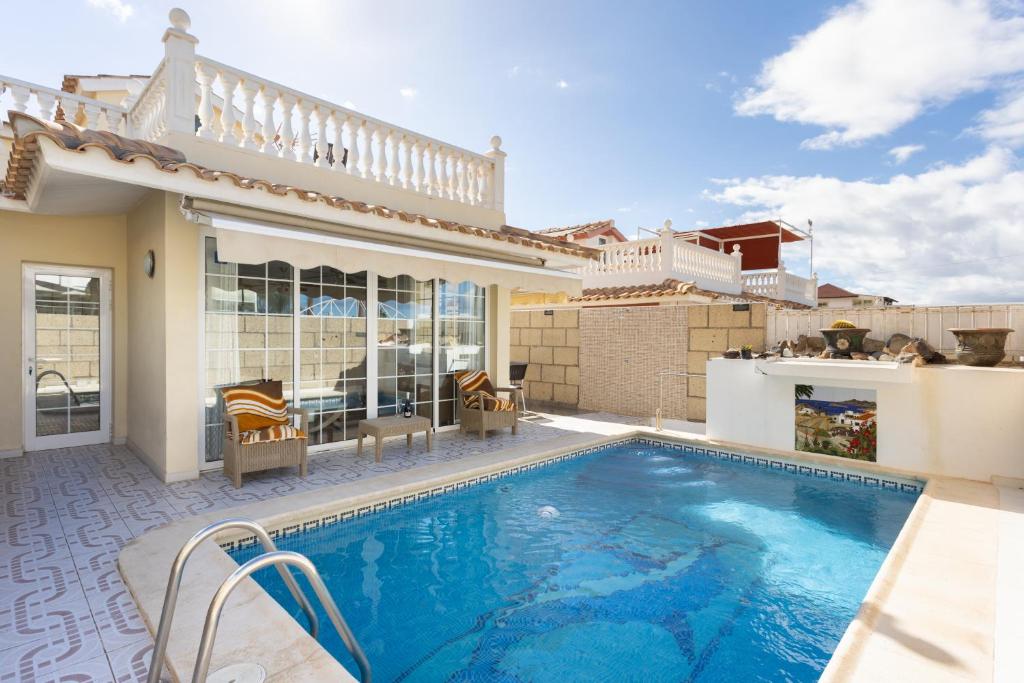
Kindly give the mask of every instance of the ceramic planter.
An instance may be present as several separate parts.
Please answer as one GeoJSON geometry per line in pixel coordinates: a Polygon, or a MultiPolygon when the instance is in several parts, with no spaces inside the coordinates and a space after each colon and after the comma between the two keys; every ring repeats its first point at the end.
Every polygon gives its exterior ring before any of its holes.
{"type": "Polygon", "coordinates": [[[1015,330],[1008,328],[952,328],[948,330],[954,335],[957,341],[956,356],[959,363],[970,366],[989,367],[997,365],[1005,356],[1005,346],[1008,334],[1015,330]]]}
{"type": "Polygon", "coordinates": [[[862,328],[823,328],[819,329],[826,342],[826,351],[831,353],[833,357],[849,357],[852,352],[863,352],[863,343],[870,329],[862,328]]]}

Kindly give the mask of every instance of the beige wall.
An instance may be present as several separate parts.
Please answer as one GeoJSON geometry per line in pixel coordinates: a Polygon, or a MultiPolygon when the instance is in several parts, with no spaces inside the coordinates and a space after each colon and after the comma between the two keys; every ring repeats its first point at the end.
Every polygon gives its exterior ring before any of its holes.
{"type": "Polygon", "coordinates": [[[601,307],[579,309],[555,308],[549,316],[542,310],[512,310],[509,344],[512,361],[528,361],[527,398],[634,416],[653,417],[658,406],[658,372],[683,373],[664,376],[664,417],[700,421],[706,420],[706,362],[729,348],[750,344],[756,353],[765,349],[766,304],[751,303],[746,311],[735,311],[732,304],[601,307]]]}
{"type": "Polygon", "coordinates": [[[198,403],[198,279],[199,257],[198,226],[184,220],[177,208],[178,196],[155,191],[127,216],[127,242],[128,262],[139,266],[130,270],[128,388],[128,440],[134,451],[163,479],[169,481],[191,478],[197,475],[199,426],[198,403]],[[155,276],[151,279],[144,274],[141,265],[147,250],[154,250],[156,263],[155,276]]]}
{"type": "Polygon", "coordinates": [[[689,345],[686,364],[687,372],[691,375],[688,389],[687,420],[706,421],[706,379],[697,375],[706,375],[706,367],[708,359],[718,357],[729,348],[741,349],[743,345],[750,344],[754,354],[765,351],[767,305],[762,303],[751,303],[746,311],[737,311],[732,304],[689,306],[689,345]]]}
{"type": "Polygon", "coordinates": [[[576,406],[578,402],[580,378],[579,363],[580,353],[579,310],[573,309],[553,310],[551,315],[545,315],[544,310],[526,311],[512,311],[510,334],[508,340],[510,344],[510,360],[529,363],[525,387],[527,399],[576,406]]]}
{"type": "Polygon", "coordinates": [[[22,264],[33,263],[110,268],[112,273],[113,432],[114,441],[123,440],[127,433],[127,330],[126,326],[127,298],[126,254],[125,246],[126,221],[124,216],[52,216],[0,211],[0,287],[11,295],[0,298],[0,329],[5,330],[0,350],[0,385],[8,388],[7,397],[0,407],[0,454],[21,452],[22,446],[22,390],[25,377],[22,346],[22,264]]]}
{"type": "MultiPolygon", "coordinates": [[[[689,306],[645,306],[639,307],[592,308],[582,310],[580,317],[581,355],[580,370],[580,408],[653,418],[659,404],[659,372],[685,373],[688,346],[687,325],[689,306]]],[[[685,376],[667,375],[663,379],[663,417],[685,419],[687,402],[687,382],[685,376]]]]}

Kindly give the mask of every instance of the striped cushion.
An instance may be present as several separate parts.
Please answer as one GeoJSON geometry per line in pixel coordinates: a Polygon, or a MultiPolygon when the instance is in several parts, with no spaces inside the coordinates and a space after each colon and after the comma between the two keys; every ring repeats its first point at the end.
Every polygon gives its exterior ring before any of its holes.
{"type": "Polygon", "coordinates": [[[247,432],[288,423],[287,403],[281,396],[273,397],[262,391],[246,386],[223,388],[222,393],[225,404],[225,412],[238,418],[239,432],[247,432]]]}
{"type": "Polygon", "coordinates": [[[290,425],[277,425],[269,427],[247,431],[241,434],[241,443],[244,445],[280,441],[291,439],[306,439],[307,437],[303,431],[290,425]]]}
{"type": "MultiPolygon", "coordinates": [[[[482,371],[463,371],[454,375],[456,381],[463,392],[469,392],[480,391],[485,392],[484,399],[484,411],[511,411],[515,409],[515,401],[496,397],[494,388],[486,372],[482,371]]],[[[466,393],[463,397],[463,403],[465,408],[476,408],[479,403],[479,395],[466,393]]]]}

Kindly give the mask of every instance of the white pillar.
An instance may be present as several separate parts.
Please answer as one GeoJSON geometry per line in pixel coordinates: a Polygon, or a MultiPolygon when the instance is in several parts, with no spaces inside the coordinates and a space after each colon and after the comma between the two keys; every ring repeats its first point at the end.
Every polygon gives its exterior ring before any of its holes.
{"type": "Polygon", "coordinates": [[[492,207],[496,210],[503,212],[504,208],[505,180],[505,161],[507,154],[500,149],[502,141],[499,135],[495,135],[490,139],[491,149],[484,155],[493,160],[494,165],[493,172],[493,178],[489,180],[492,207]]]}
{"type": "Polygon", "coordinates": [[[657,261],[659,266],[658,271],[665,277],[671,277],[674,272],[675,233],[672,229],[672,220],[666,219],[662,227],[658,232],[660,239],[660,252],[657,261]]]}
{"type": "Polygon", "coordinates": [[[196,110],[195,91],[196,75],[195,62],[196,56],[195,49],[198,39],[187,32],[191,24],[190,16],[181,8],[173,8],[168,15],[172,26],[166,30],[162,39],[165,46],[164,78],[166,83],[166,99],[165,112],[166,128],[168,132],[195,135],[195,118],[196,110]]]}

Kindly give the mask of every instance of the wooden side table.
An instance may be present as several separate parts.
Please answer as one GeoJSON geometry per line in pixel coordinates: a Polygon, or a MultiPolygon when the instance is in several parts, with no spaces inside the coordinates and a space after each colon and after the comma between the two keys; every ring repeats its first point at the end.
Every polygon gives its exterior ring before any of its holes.
{"type": "Polygon", "coordinates": [[[421,416],[415,416],[408,418],[398,415],[359,420],[358,427],[357,454],[362,454],[363,436],[373,436],[375,440],[375,462],[382,462],[382,447],[383,439],[390,436],[406,435],[408,448],[412,448],[413,434],[420,431],[425,432],[428,452],[432,449],[432,424],[428,418],[421,416]]]}

